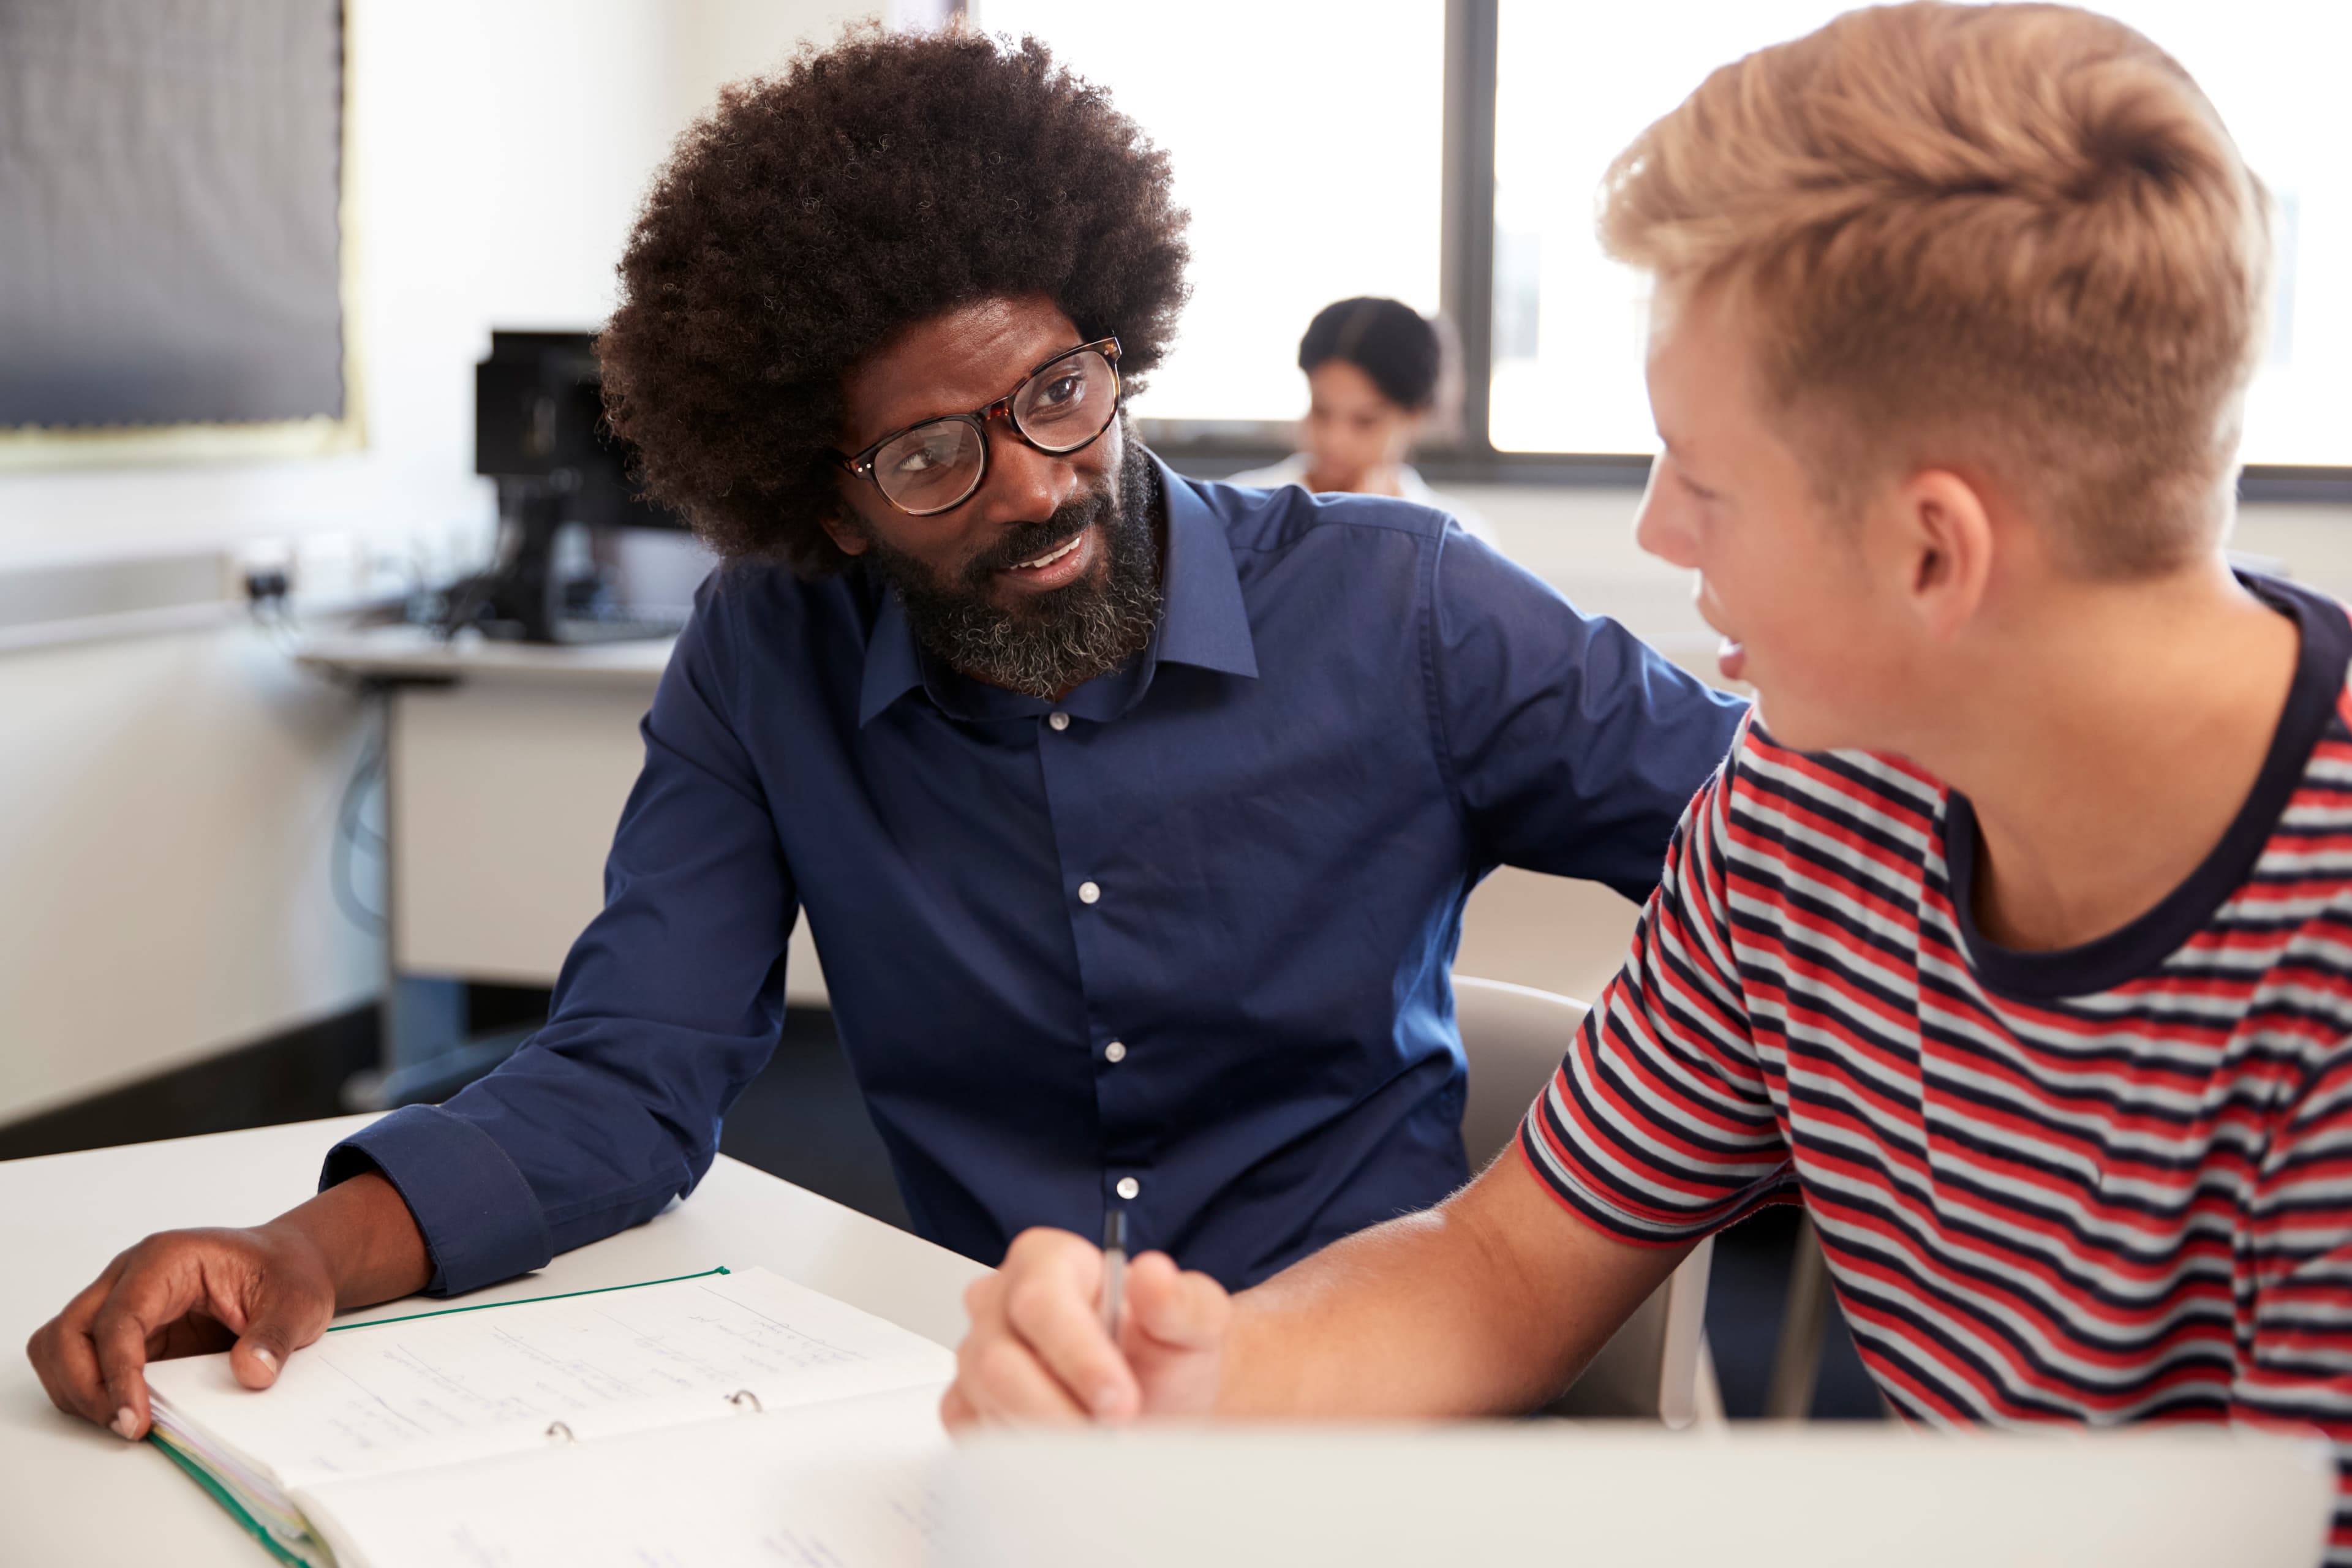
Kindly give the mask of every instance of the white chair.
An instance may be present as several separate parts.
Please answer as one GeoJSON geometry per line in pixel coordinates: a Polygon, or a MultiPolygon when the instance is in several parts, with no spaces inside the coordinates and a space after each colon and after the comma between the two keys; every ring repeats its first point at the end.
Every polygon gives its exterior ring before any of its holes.
{"type": "MultiPolygon", "coordinates": [[[[1725,1416],[1704,1334],[1704,1314],[1713,1244],[1705,1240],[1618,1331],[1569,1391],[1547,1409],[1557,1415],[1646,1417],[1675,1427],[1722,1425],[1725,1416]]],[[[1454,977],[1457,1020],[1468,1064],[1468,1083],[1461,1125],[1474,1173],[1510,1145],[1530,1104],[1557,1069],[1586,1013],[1586,1004],[1529,987],[1457,975],[1454,977]]]]}

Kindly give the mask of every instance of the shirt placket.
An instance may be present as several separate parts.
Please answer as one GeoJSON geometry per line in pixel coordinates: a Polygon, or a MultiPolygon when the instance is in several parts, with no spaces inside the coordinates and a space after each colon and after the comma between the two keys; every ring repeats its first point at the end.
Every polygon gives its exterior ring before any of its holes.
{"type": "Polygon", "coordinates": [[[1039,765],[1069,915],[1087,1034],[1080,1043],[1091,1058],[1097,1119],[1097,1184],[1102,1205],[1129,1212],[1130,1247],[1150,1246],[1155,1183],[1144,1158],[1143,1129],[1128,1086],[1148,1041],[1136,1037],[1140,1019],[1119,1016],[1132,1006],[1132,990],[1119,980],[1139,971],[1119,950],[1134,922],[1118,900],[1136,897],[1136,889],[1120,885],[1112,815],[1118,802],[1131,795],[1102,777],[1106,737],[1102,725],[1055,708],[1040,721],[1039,765]]]}

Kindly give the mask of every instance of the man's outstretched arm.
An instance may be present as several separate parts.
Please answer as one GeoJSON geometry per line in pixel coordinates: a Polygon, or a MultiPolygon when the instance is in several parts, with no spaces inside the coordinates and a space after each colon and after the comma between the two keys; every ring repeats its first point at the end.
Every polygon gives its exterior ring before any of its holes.
{"type": "Polygon", "coordinates": [[[998,1275],[974,1283],[966,1299],[973,1321],[941,1413],[950,1426],[1181,1415],[1460,1416],[1528,1410],[1559,1392],[1685,1256],[1689,1246],[1640,1247],[1612,1239],[1569,1213],[1534,1176],[1515,1149],[1443,1205],[1359,1233],[1233,1299],[1205,1275],[1181,1272],[1163,1254],[1145,1255],[1129,1269],[1122,1331],[1116,1346],[1098,1319],[1101,1255],[1089,1242],[1063,1231],[1032,1230],[1017,1239],[998,1275]]]}

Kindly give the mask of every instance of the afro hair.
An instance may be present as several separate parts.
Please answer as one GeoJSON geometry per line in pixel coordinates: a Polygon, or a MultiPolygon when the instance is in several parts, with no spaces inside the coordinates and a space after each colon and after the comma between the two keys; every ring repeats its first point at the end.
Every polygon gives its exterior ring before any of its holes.
{"type": "Polygon", "coordinates": [[[637,479],[648,499],[681,512],[724,559],[779,562],[815,576],[846,563],[822,527],[840,508],[829,451],[839,437],[845,374],[902,329],[981,298],[1045,295],[1076,323],[1081,340],[1117,334],[1129,390],[1163,356],[1186,295],[1186,213],[1173,204],[1168,159],[1097,89],[1059,68],[1035,39],[1003,40],[960,28],[931,35],[890,34],[868,24],[822,52],[806,46],[780,75],[727,88],[714,111],[689,130],[653,185],[620,265],[622,299],[598,342],[611,427],[636,447],[637,479]]]}

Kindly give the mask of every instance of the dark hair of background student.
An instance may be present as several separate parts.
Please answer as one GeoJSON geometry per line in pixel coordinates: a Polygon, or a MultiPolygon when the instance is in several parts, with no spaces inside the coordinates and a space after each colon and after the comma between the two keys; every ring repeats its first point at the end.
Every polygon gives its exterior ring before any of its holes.
{"type": "Polygon", "coordinates": [[[959,30],[898,36],[867,25],[824,51],[804,48],[782,74],[727,89],[717,109],[688,132],[654,184],[621,263],[622,300],[599,341],[611,426],[637,447],[645,493],[684,514],[722,557],[782,562],[814,576],[846,562],[820,525],[839,506],[829,451],[842,437],[844,374],[903,328],[982,297],[1045,295],[1076,324],[1078,340],[1118,335],[1129,392],[1164,355],[1185,296],[1186,213],[1172,203],[1169,162],[1100,90],[1055,65],[1044,46],[959,30]]]}
{"type": "Polygon", "coordinates": [[[1338,301],[1317,312],[1299,342],[1297,366],[1309,374],[1334,360],[1349,363],[1363,372],[1386,398],[1404,411],[1417,414],[1430,411],[1436,403],[1445,361],[1444,344],[1435,325],[1399,300],[1374,297],[1360,297],[1338,301]]]}

